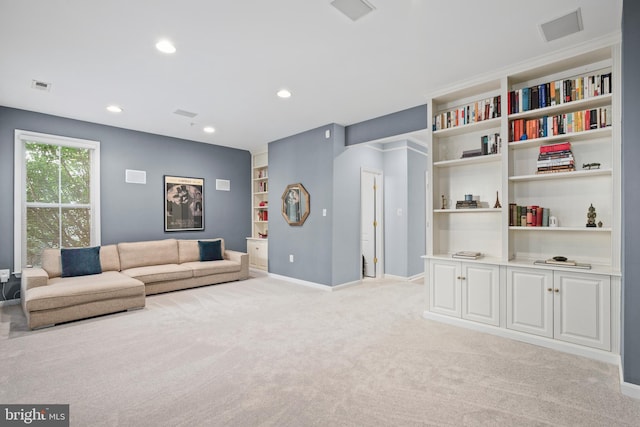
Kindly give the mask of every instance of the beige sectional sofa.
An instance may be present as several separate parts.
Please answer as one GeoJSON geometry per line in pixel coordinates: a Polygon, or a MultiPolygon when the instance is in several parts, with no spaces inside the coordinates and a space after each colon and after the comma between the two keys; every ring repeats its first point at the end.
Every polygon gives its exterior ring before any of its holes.
{"type": "Polygon", "coordinates": [[[61,249],[46,249],[43,254],[41,267],[24,269],[22,273],[21,286],[22,306],[31,329],[89,317],[145,307],[145,295],[244,279],[248,278],[248,254],[224,249],[224,240],[220,239],[222,260],[200,261],[200,249],[198,240],[184,240],[168,239],[143,242],[131,242],[101,246],[99,252],[101,273],[71,277],[62,277],[61,249]]]}

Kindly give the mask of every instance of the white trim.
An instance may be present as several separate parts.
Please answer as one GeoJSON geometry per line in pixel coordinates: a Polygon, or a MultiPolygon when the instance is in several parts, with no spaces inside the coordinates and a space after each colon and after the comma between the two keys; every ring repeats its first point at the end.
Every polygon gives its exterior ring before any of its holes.
{"type": "Polygon", "coordinates": [[[268,273],[269,277],[286,281],[292,283],[301,285],[317,289],[330,292],[357,285],[361,284],[363,282],[361,280],[350,282],[345,283],[333,286],[320,284],[318,283],[302,280],[289,277],[272,273],[268,273]]]}
{"type": "Polygon", "coordinates": [[[402,276],[398,276],[389,274],[385,274],[383,278],[387,279],[410,282],[418,280],[424,278],[424,273],[420,273],[415,275],[407,277],[402,276]]]}
{"type": "MultiPolygon", "coordinates": [[[[35,141],[60,146],[86,149],[90,150],[91,171],[90,194],[91,218],[91,246],[99,246],[101,242],[100,197],[100,141],[94,141],[15,129],[14,134],[14,263],[14,274],[19,278],[22,268],[22,260],[26,254],[26,248],[22,244],[22,237],[26,231],[26,222],[22,220],[26,215],[26,203],[23,203],[23,192],[26,180],[26,172],[24,168],[24,141],[35,141]]],[[[87,205],[73,205],[81,208],[87,205]]]]}
{"type": "Polygon", "coordinates": [[[640,386],[632,383],[625,382],[624,379],[622,363],[621,358],[618,358],[619,374],[620,383],[620,387],[622,394],[635,399],[640,399],[640,386]]]}
{"type": "Polygon", "coordinates": [[[606,351],[583,346],[534,335],[494,326],[488,325],[453,317],[438,314],[425,310],[423,314],[424,318],[444,323],[494,335],[548,348],[559,351],[585,357],[614,365],[619,362],[619,355],[606,351]]]}

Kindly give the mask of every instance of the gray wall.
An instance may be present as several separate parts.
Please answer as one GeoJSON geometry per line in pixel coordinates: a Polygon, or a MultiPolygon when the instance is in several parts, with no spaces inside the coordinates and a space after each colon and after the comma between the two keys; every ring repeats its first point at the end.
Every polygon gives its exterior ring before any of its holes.
{"type": "Polygon", "coordinates": [[[361,196],[360,192],[361,182],[360,176],[362,168],[383,171],[383,153],[379,146],[375,148],[361,144],[338,150],[334,162],[334,205],[336,209],[333,234],[333,285],[347,283],[360,280],[361,276],[361,234],[361,196]]]}
{"type": "Polygon", "coordinates": [[[333,205],[333,170],[334,142],[336,125],[328,125],[269,143],[268,148],[269,176],[269,205],[271,209],[269,225],[269,272],[275,274],[330,286],[332,285],[332,236],[334,212],[333,205]],[[301,226],[289,226],[280,213],[282,195],[287,185],[301,182],[310,195],[310,213],[305,223],[301,226]],[[325,138],[326,130],[331,131],[331,137],[325,138]],[[294,263],[289,262],[289,255],[294,255],[294,263]],[[327,216],[322,216],[322,209],[327,209],[327,216]]]}
{"type": "Polygon", "coordinates": [[[421,105],[404,110],[351,125],[346,128],[346,145],[352,145],[384,138],[400,135],[407,133],[426,129],[428,125],[427,118],[427,105],[421,105]]]}
{"type": "Polygon", "coordinates": [[[190,238],[223,237],[229,249],[246,251],[246,237],[251,234],[250,216],[251,206],[250,153],[246,151],[134,131],[4,107],[0,107],[0,189],[8,201],[7,208],[0,212],[0,235],[3,243],[0,247],[0,268],[13,268],[13,188],[14,130],[17,129],[101,141],[101,224],[102,244],[107,244],[128,241],[174,238],[190,238]],[[164,232],[163,203],[163,178],[164,174],[205,178],[205,230],[201,232],[164,232]],[[145,170],[147,174],[147,185],[124,184],[125,169],[145,170]],[[231,192],[215,191],[215,179],[227,179],[231,181],[231,192]]]}
{"type": "Polygon", "coordinates": [[[640,58],[638,54],[640,47],[640,2],[627,0],[623,2],[622,27],[622,103],[622,226],[623,246],[622,250],[623,314],[623,340],[622,345],[623,375],[626,382],[640,385],[640,225],[638,221],[638,212],[640,212],[640,194],[638,187],[640,180],[640,170],[637,165],[640,158],[640,143],[638,139],[640,132],[640,122],[637,118],[640,113],[638,102],[640,98],[640,58]]]}
{"type": "Polygon", "coordinates": [[[420,257],[426,253],[426,198],[425,175],[427,168],[426,148],[411,141],[403,140],[384,145],[384,167],[385,181],[384,193],[385,200],[384,204],[385,218],[384,224],[385,246],[385,273],[403,277],[411,277],[424,272],[424,265],[420,257]]]}

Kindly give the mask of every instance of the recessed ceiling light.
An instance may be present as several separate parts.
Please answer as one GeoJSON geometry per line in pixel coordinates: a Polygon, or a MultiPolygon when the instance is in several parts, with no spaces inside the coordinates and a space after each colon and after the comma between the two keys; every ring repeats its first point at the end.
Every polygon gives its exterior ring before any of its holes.
{"type": "Polygon", "coordinates": [[[281,98],[288,98],[292,95],[290,91],[286,89],[282,89],[277,92],[277,96],[281,98]]]}
{"type": "Polygon", "coordinates": [[[213,127],[209,126],[203,128],[204,132],[209,133],[214,133],[215,131],[215,129],[213,127]]]}
{"type": "Polygon", "coordinates": [[[158,50],[164,53],[171,54],[176,52],[176,48],[175,47],[170,41],[165,39],[160,41],[155,45],[158,50]]]}
{"type": "Polygon", "coordinates": [[[115,113],[119,113],[123,111],[124,110],[120,107],[116,105],[110,105],[105,108],[110,112],[115,113]]]}

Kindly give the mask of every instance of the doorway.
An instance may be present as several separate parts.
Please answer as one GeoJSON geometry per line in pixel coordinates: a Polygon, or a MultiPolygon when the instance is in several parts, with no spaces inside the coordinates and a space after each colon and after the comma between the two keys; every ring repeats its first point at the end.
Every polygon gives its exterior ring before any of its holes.
{"type": "Polygon", "coordinates": [[[383,216],[382,212],[383,206],[383,175],[380,171],[365,169],[361,169],[361,273],[362,278],[381,278],[383,274],[383,216]]]}

